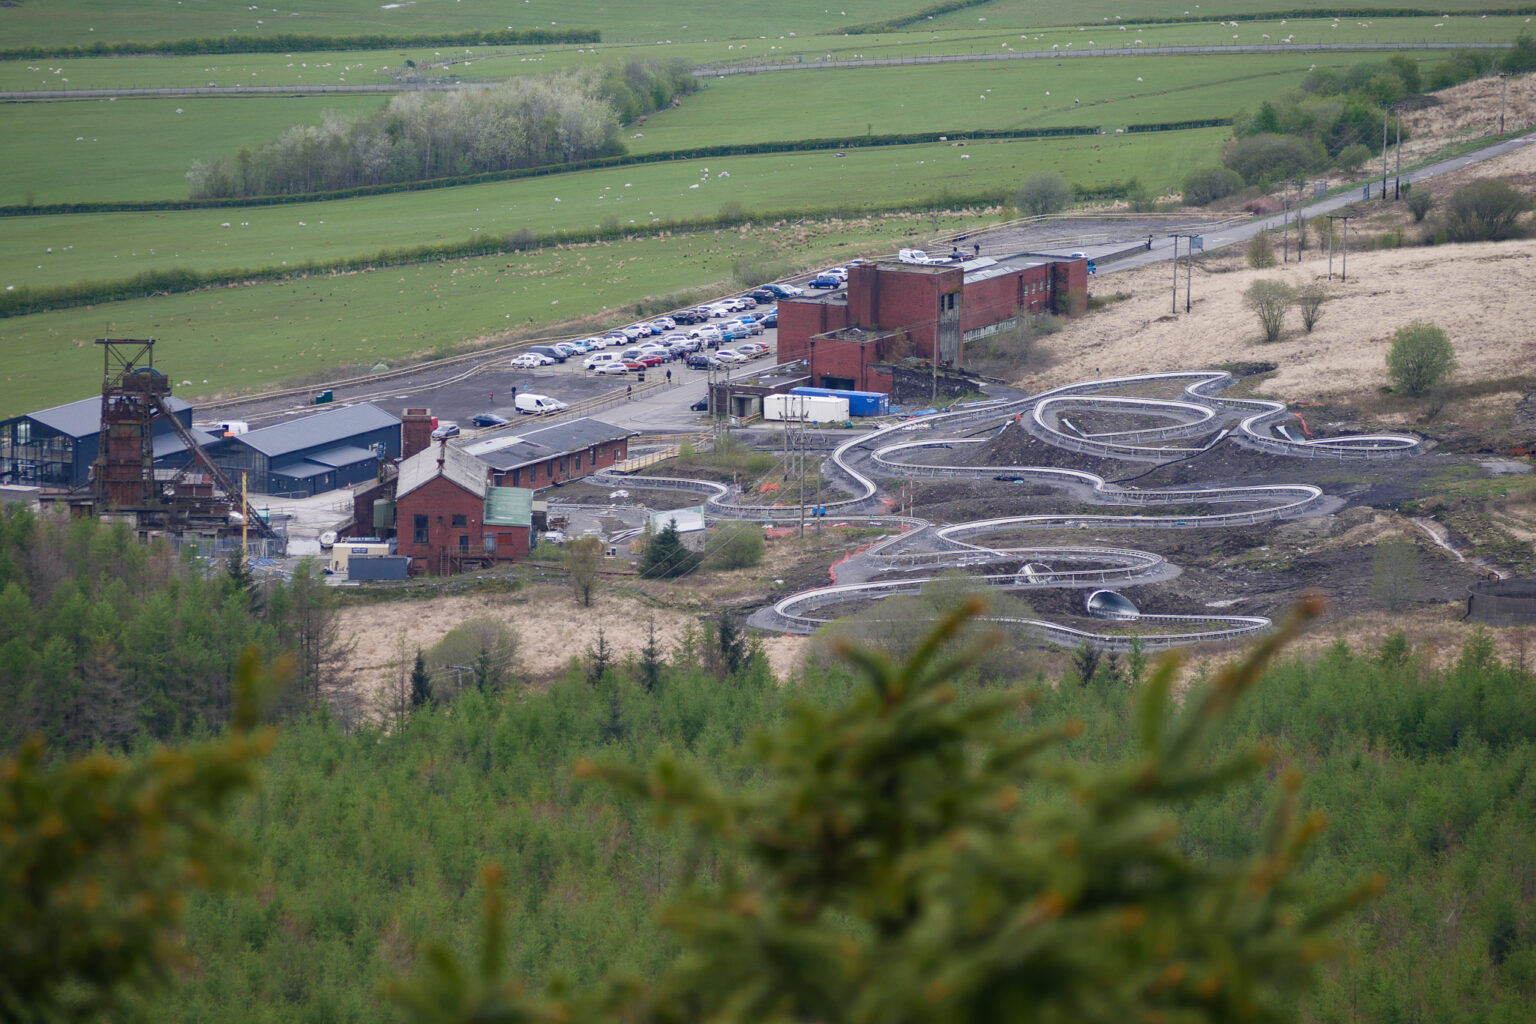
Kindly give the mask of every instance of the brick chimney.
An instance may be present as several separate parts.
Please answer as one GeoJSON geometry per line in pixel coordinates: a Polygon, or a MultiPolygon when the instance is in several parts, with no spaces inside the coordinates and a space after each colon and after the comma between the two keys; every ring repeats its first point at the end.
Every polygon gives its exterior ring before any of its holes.
{"type": "Polygon", "coordinates": [[[402,435],[401,458],[406,459],[426,449],[430,444],[433,427],[433,419],[428,408],[407,408],[402,417],[402,435]]]}

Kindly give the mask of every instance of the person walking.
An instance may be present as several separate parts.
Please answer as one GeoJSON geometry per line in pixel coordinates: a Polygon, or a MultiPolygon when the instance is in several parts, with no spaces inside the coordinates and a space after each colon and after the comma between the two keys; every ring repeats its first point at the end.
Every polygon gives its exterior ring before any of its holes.
{"type": "Polygon", "coordinates": [[[672,379],[672,372],[669,368],[666,372],[666,379],[669,385],[672,379]]]}
{"type": "Polygon", "coordinates": [[[626,385],[626,400],[632,400],[632,385],[626,385]]]}

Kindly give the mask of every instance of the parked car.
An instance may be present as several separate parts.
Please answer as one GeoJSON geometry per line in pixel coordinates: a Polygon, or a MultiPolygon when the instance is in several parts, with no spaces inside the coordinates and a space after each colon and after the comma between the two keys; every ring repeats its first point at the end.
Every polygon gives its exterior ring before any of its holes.
{"type": "Polygon", "coordinates": [[[735,350],[730,348],[721,348],[715,353],[715,357],[719,362],[729,364],[748,362],[748,358],[735,350]]]}
{"type": "Polygon", "coordinates": [[[583,360],[583,368],[589,370],[597,369],[605,365],[621,361],[618,353],[608,352],[597,352],[583,360]]]}
{"type": "Polygon", "coordinates": [[[767,314],[763,319],[759,321],[765,328],[776,328],[778,321],[778,313],[776,309],[767,314]]]}
{"type": "Polygon", "coordinates": [[[483,412],[472,417],[471,420],[472,425],[478,428],[485,428],[499,426],[507,424],[509,420],[495,413],[483,412]]]}
{"type": "Polygon", "coordinates": [[[635,361],[639,363],[644,367],[652,367],[662,365],[666,360],[662,355],[654,352],[646,352],[640,356],[635,361]]]}
{"type": "Polygon", "coordinates": [[[749,335],[753,336],[763,334],[764,328],[760,323],[755,320],[743,320],[739,322],[740,328],[744,328],[749,335]]]}
{"type": "Polygon", "coordinates": [[[561,411],[569,408],[568,403],[546,396],[525,392],[517,395],[514,405],[521,414],[544,415],[561,411]]]}
{"type": "Polygon", "coordinates": [[[714,369],[722,365],[718,359],[707,353],[700,352],[688,356],[686,364],[689,368],[698,369],[714,369]]]}
{"type": "Polygon", "coordinates": [[[566,353],[555,346],[551,345],[538,345],[529,347],[528,352],[545,356],[558,363],[563,363],[567,357],[566,353]]]}
{"type": "Polygon", "coordinates": [[[767,354],[769,350],[768,346],[760,342],[747,342],[737,346],[736,351],[749,358],[757,358],[767,354]]]}
{"type": "Polygon", "coordinates": [[[735,300],[742,309],[749,310],[755,308],[758,304],[757,299],[750,294],[746,294],[739,297],[735,300]]]}
{"type": "Polygon", "coordinates": [[[647,369],[647,364],[637,359],[631,360],[627,360],[622,364],[627,372],[639,372],[647,369]]]}
{"type": "Polygon", "coordinates": [[[751,291],[747,294],[756,300],[760,303],[772,303],[778,298],[777,294],[765,286],[751,291]]]}
{"type": "Polygon", "coordinates": [[[552,347],[562,352],[569,358],[572,356],[582,354],[582,349],[573,342],[566,341],[557,343],[552,347]]]}
{"type": "Polygon", "coordinates": [[[625,335],[619,332],[611,332],[602,338],[607,346],[622,346],[628,344],[628,340],[625,335]]]}
{"type": "Polygon", "coordinates": [[[812,279],[809,283],[810,287],[818,289],[832,289],[840,287],[842,283],[836,276],[827,273],[823,273],[812,279]]]}
{"type": "Polygon", "coordinates": [[[548,356],[538,353],[526,352],[510,359],[510,365],[515,368],[530,369],[553,364],[555,360],[548,356]]]}
{"type": "Polygon", "coordinates": [[[708,317],[695,309],[690,308],[678,311],[672,314],[672,318],[678,325],[690,325],[702,322],[708,317]]]}
{"type": "Polygon", "coordinates": [[[622,361],[614,360],[600,365],[595,368],[595,374],[602,375],[622,375],[630,371],[630,367],[628,363],[622,361]]]}
{"type": "Polygon", "coordinates": [[[704,344],[712,347],[721,343],[721,332],[716,326],[706,325],[694,329],[688,333],[688,337],[698,339],[704,344]]]}
{"type": "Polygon", "coordinates": [[[431,435],[433,439],[440,439],[451,438],[459,435],[461,431],[459,424],[451,420],[440,420],[437,427],[433,430],[431,435]]]}
{"type": "Polygon", "coordinates": [[[764,286],[765,289],[774,293],[779,298],[803,296],[804,292],[803,289],[793,285],[772,283],[764,286]]]}

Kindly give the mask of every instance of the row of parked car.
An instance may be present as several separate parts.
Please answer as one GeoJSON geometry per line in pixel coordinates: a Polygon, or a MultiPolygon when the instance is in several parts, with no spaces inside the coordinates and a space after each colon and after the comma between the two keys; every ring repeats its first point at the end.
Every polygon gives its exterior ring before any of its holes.
{"type": "MultiPolygon", "coordinates": [[[[563,362],[574,357],[611,347],[628,345],[659,336],[668,350],[667,359],[677,358],[699,347],[675,349],[683,342],[696,339],[712,347],[751,333],[760,333],[765,327],[777,327],[777,309],[762,314],[747,312],[784,296],[803,294],[802,290],[792,286],[769,285],[743,296],[678,311],[651,321],[630,325],[605,335],[532,347],[511,359],[513,368],[534,368],[563,362]],[[686,325],[709,325],[682,335],[671,333],[686,325]],[[734,318],[716,328],[708,322],[714,319],[730,318],[734,318]]],[[[598,369],[597,365],[588,360],[587,369],[598,369]]],[[[615,362],[609,359],[597,361],[606,364],[615,362]]]]}

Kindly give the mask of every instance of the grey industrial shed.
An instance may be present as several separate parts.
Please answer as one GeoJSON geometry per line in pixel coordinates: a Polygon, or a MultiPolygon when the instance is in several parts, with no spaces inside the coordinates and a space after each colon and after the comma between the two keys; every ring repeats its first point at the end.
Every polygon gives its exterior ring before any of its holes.
{"type": "Polygon", "coordinates": [[[281,497],[304,497],[375,478],[379,461],[399,458],[401,438],[400,418],[366,402],[298,418],[236,436],[225,437],[209,449],[216,462],[237,480],[240,473],[247,473],[250,490],[281,497]]]}

